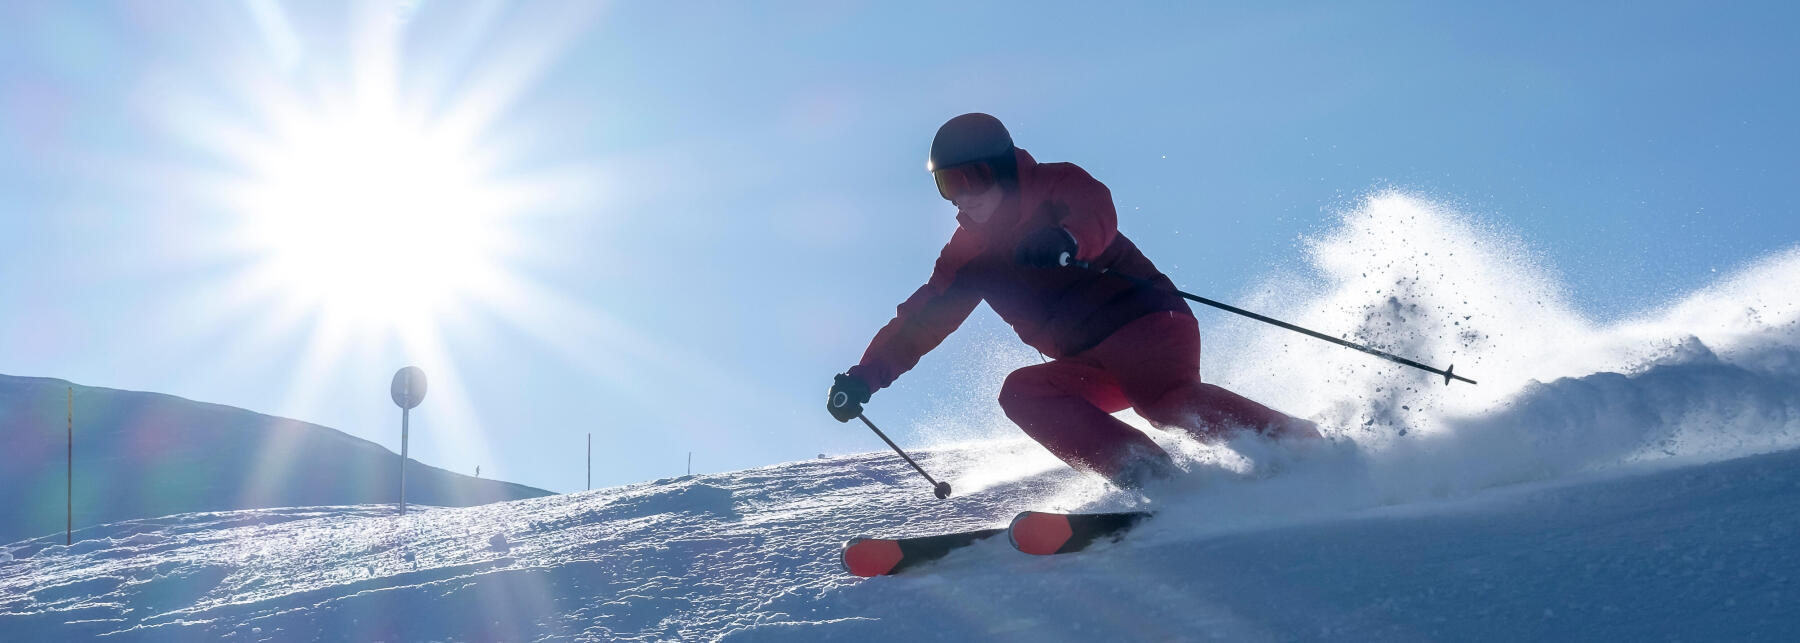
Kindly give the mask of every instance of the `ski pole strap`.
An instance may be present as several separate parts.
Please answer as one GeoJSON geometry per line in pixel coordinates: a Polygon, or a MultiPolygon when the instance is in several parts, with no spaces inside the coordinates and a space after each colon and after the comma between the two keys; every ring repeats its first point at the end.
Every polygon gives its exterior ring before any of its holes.
{"type": "MultiPolygon", "coordinates": [[[[1279,320],[1176,289],[1171,289],[1176,294],[1193,301],[1323,340],[1391,361],[1443,376],[1446,386],[1454,379],[1476,384],[1474,380],[1453,373],[1454,365],[1442,370],[1405,358],[1376,349],[1337,338],[1279,320]]],[[[1162,287],[1146,279],[1113,271],[1107,268],[1096,268],[1087,262],[1065,258],[1063,264],[1096,272],[1103,275],[1113,275],[1143,287],[1158,288],[1162,287]]]]}

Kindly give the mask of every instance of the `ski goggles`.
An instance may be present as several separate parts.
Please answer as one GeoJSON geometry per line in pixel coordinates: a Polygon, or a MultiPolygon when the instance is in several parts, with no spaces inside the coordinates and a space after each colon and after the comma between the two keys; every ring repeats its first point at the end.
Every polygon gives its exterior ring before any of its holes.
{"type": "Polygon", "coordinates": [[[981,162],[963,164],[937,170],[932,173],[941,196],[948,200],[964,195],[984,192],[996,184],[994,169],[988,164],[981,162]]]}

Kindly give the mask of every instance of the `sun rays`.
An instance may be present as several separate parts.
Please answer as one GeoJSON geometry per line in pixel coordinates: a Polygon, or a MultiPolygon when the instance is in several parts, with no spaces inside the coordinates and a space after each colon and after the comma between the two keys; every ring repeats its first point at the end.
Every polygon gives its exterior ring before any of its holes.
{"type": "MultiPolygon", "coordinates": [[[[563,323],[539,314],[557,308],[532,293],[558,294],[520,271],[519,261],[537,248],[528,237],[532,219],[590,206],[593,191],[580,180],[583,170],[532,159],[533,122],[516,122],[510,111],[596,14],[592,7],[433,7],[429,16],[410,3],[358,3],[338,17],[317,6],[253,2],[239,19],[255,39],[225,40],[205,81],[166,89],[160,124],[201,156],[157,172],[173,180],[167,187],[222,215],[218,228],[192,231],[217,269],[192,295],[172,303],[198,335],[230,327],[218,352],[221,364],[273,359],[290,365],[283,408],[310,408],[342,396],[346,371],[382,378],[403,363],[428,369],[442,393],[423,410],[435,444],[419,453],[486,453],[490,446],[474,403],[465,396],[455,346],[471,338],[456,336],[457,329],[499,319],[535,336],[563,323]],[[497,316],[491,309],[502,305],[518,308],[497,316]]],[[[272,477],[283,471],[280,452],[259,456],[272,477]]],[[[361,416],[386,420],[390,409],[373,403],[361,416]]],[[[372,427],[342,427],[366,435],[372,427]]]]}
{"type": "Polygon", "coordinates": [[[378,330],[414,334],[467,299],[474,283],[497,278],[509,229],[504,218],[531,205],[506,196],[506,189],[489,178],[466,145],[442,137],[390,107],[373,106],[350,113],[327,113],[304,121],[280,124],[283,131],[265,153],[243,160],[254,177],[231,190],[240,219],[239,240],[259,260],[253,269],[257,285],[280,292],[319,313],[324,322],[361,331],[378,330]]]}
{"type": "MultiPolygon", "coordinates": [[[[678,183],[654,150],[614,150],[569,140],[567,114],[540,104],[553,68],[599,25],[593,5],[429,5],[398,14],[391,3],[351,4],[345,16],[318,5],[258,2],[245,7],[236,21],[214,24],[197,74],[169,75],[150,103],[158,127],[180,150],[120,176],[170,198],[183,226],[168,233],[185,248],[181,289],[150,314],[203,355],[171,372],[199,378],[274,372],[272,397],[259,410],[329,425],[397,448],[399,415],[386,400],[386,379],[401,365],[418,365],[431,375],[435,395],[414,416],[418,459],[465,473],[485,462],[487,476],[509,475],[504,451],[529,427],[534,445],[604,409],[615,422],[651,421],[685,439],[729,439],[738,425],[793,421],[770,387],[649,322],[660,316],[634,310],[664,302],[604,297],[593,284],[627,278],[642,249],[626,234],[648,204],[663,204],[678,183]],[[705,390],[712,404],[666,408],[654,402],[672,380],[705,390]],[[560,394],[576,409],[557,416],[518,412],[517,403],[560,394]],[[500,372],[546,379],[499,381],[500,372]]],[[[278,451],[259,458],[270,477],[284,470],[278,451]]]]}

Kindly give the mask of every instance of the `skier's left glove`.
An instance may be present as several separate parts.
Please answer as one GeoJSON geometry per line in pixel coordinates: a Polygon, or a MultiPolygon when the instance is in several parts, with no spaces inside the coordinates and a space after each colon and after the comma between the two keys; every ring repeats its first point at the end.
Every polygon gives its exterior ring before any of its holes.
{"type": "Polygon", "coordinates": [[[1057,226],[1046,226],[1026,236],[1017,247],[1015,254],[1016,263],[1036,267],[1054,267],[1062,265],[1065,254],[1072,260],[1078,251],[1077,243],[1067,231],[1057,226]]]}
{"type": "Polygon", "coordinates": [[[872,392],[869,386],[862,379],[842,372],[834,377],[834,383],[828,394],[828,410],[834,418],[841,422],[847,422],[862,414],[862,404],[871,400],[872,392]]]}

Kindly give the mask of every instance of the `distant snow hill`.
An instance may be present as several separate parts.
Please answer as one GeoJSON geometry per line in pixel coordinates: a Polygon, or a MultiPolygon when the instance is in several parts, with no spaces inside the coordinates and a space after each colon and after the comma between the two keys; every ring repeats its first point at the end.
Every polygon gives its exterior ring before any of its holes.
{"type": "MultiPolygon", "coordinates": [[[[75,386],[74,524],[77,529],[99,524],[182,513],[299,506],[370,504],[396,501],[398,455],[377,444],[322,426],[158,394],[75,386]]],[[[0,375],[0,500],[0,543],[64,531],[67,497],[68,381],[0,375]]],[[[409,502],[425,505],[466,506],[549,495],[546,490],[462,475],[414,462],[408,467],[407,494],[409,502]]]]}

